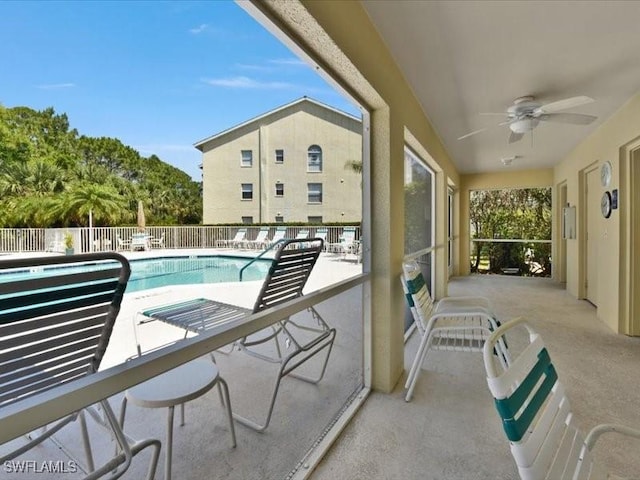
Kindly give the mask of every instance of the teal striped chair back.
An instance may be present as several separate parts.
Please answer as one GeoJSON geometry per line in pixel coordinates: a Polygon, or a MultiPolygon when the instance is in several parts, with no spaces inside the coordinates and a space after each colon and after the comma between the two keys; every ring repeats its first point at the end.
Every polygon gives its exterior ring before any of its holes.
{"type": "Polygon", "coordinates": [[[593,457],[585,442],[585,438],[575,425],[569,402],[547,350],[539,334],[520,318],[506,323],[497,329],[485,343],[483,353],[488,385],[493,397],[506,436],[510,443],[512,455],[517,465],[520,476],[523,480],[535,480],[552,479],[556,480],[597,479],[609,478],[603,470],[593,462],[593,457]],[[506,367],[496,362],[493,349],[503,336],[517,326],[524,326],[528,334],[528,343],[515,358],[513,350],[510,364],[506,367]]]}

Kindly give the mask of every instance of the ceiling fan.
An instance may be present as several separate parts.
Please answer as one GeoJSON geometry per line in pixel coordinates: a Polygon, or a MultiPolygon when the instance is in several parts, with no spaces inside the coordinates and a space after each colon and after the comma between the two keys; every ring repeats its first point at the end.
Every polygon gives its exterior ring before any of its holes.
{"type": "MultiPolygon", "coordinates": [[[[510,130],[509,144],[519,141],[526,133],[536,128],[541,121],[553,122],[578,125],[587,125],[597,119],[595,116],[575,113],[559,112],[593,102],[592,98],[585,96],[577,96],[545,104],[536,101],[533,96],[524,96],[516,99],[506,112],[500,113],[483,113],[479,115],[498,115],[507,117],[506,121],[500,122],[498,126],[508,125],[510,130]]],[[[458,141],[487,130],[487,128],[483,128],[459,137],[458,141]]]]}

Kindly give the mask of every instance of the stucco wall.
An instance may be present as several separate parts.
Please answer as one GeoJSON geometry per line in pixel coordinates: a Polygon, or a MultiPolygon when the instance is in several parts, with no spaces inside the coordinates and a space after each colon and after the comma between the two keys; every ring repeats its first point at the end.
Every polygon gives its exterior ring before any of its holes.
{"type": "MultiPolygon", "coordinates": [[[[607,160],[612,164],[613,172],[611,183],[606,190],[619,189],[620,208],[613,211],[611,217],[606,219],[600,215],[595,230],[597,241],[597,283],[597,316],[616,332],[625,332],[620,307],[621,299],[625,286],[620,283],[620,278],[625,278],[630,266],[620,261],[622,254],[620,247],[625,226],[621,221],[621,215],[625,214],[628,207],[629,192],[625,190],[625,179],[621,174],[625,169],[622,163],[628,161],[624,152],[624,146],[640,137],[640,94],[634,97],[557,165],[554,172],[554,181],[556,185],[566,182],[567,188],[567,202],[577,207],[577,230],[580,236],[584,207],[584,197],[581,188],[581,173],[591,165],[596,165],[598,169],[607,160]]],[[[567,291],[579,298],[583,292],[580,286],[583,267],[581,245],[583,238],[579,237],[574,240],[567,240],[567,291]]],[[[598,197],[605,191],[604,187],[599,188],[598,197]]]]}
{"type": "Polygon", "coordinates": [[[361,218],[361,176],[345,167],[346,161],[362,159],[361,122],[311,103],[303,103],[276,113],[207,143],[203,147],[203,223],[237,223],[245,216],[252,216],[255,222],[276,222],[276,216],[283,217],[284,222],[307,222],[309,216],[321,216],[324,222],[359,222],[361,218]],[[308,172],[307,151],[312,144],[322,148],[322,172],[308,172]],[[308,183],[322,183],[322,204],[308,203],[308,183]],[[253,183],[253,200],[241,200],[241,183],[253,183]],[[241,150],[253,151],[253,167],[241,167],[241,150]],[[284,162],[275,163],[275,149],[284,149],[284,162]],[[283,183],[284,196],[276,197],[275,183],[283,183]]]}

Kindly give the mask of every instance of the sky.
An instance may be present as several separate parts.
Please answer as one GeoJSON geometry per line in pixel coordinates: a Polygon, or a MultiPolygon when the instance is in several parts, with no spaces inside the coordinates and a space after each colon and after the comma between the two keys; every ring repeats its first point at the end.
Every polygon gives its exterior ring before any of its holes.
{"type": "Polygon", "coordinates": [[[12,1],[2,0],[0,4],[0,104],[6,107],[24,106],[39,110],[52,106],[58,114],[67,113],[70,125],[82,135],[117,138],[146,156],[154,154],[200,181],[201,153],[193,147],[194,143],[306,95],[350,114],[360,116],[358,109],[232,0],[188,1],[12,1]]]}

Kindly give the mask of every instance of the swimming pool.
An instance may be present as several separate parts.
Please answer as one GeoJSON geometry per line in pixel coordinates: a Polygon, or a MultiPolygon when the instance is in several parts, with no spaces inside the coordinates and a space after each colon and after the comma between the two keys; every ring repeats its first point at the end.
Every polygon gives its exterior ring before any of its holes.
{"type": "MultiPolygon", "coordinates": [[[[131,270],[131,276],[127,286],[126,293],[171,285],[230,282],[238,282],[240,269],[246,265],[252,259],[248,258],[221,256],[197,256],[193,257],[168,257],[148,259],[130,260],[131,270]]],[[[271,260],[257,260],[243,272],[243,280],[247,281],[264,279],[271,264],[271,260]]]]}
{"type": "MultiPolygon", "coordinates": [[[[125,293],[135,292],[155,288],[174,285],[231,282],[238,282],[240,269],[253,259],[244,257],[216,256],[173,256],[130,260],[131,274],[125,293]]],[[[26,279],[46,276],[55,270],[58,274],[63,267],[40,268],[0,274],[0,283],[4,280],[12,280],[22,277],[26,279]]],[[[271,259],[259,259],[243,271],[243,280],[247,281],[264,279],[271,264],[271,259]]],[[[77,271],[83,267],[66,267],[65,270],[77,271]]],[[[103,262],[104,268],[109,268],[109,262],[103,262]]],[[[95,265],[89,268],[95,269],[95,265]]]]}

